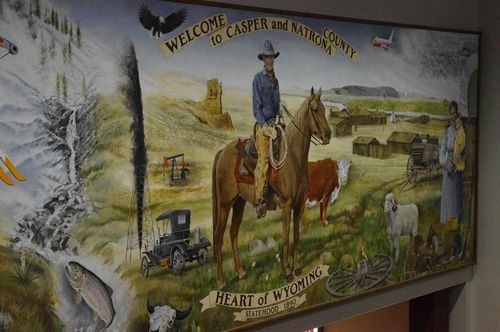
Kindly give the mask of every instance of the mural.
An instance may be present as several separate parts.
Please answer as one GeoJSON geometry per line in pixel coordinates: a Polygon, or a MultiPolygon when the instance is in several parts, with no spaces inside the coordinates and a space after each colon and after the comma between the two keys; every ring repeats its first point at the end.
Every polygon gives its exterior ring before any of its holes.
{"type": "Polygon", "coordinates": [[[251,326],[344,299],[474,263],[476,206],[478,33],[446,31],[286,14],[275,11],[164,1],[3,0],[0,4],[0,271],[0,329],[8,331],[217,331],[251,326]]]}

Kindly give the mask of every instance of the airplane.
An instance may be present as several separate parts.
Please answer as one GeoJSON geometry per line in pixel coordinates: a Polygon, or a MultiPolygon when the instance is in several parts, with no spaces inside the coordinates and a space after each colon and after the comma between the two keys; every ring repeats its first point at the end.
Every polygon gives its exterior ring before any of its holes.
{"type": "MultiPolygon", "coordinates": [[[[10,159],[7,154],[3,153],[0,149],[0,160],[7,168],[14,177],[17,180],[22,182],[26,180],[17,169],[10,159]]],[[[0,179],[6,184],[10,186],[15,186],[14,182],[8,175],[3,168],[0,162],[0,179]]]]}
{"type": "Polygon", "coordinates": [[[376,36],[375,37],[372,42],[371,41],[372,46],[382,48],[386,51],[391,50],[390,46],[391,46],[394,34],[394,29],[393,29],[390,35],[389,39],[383,38],[376,36]]]}
{"type": "Polygon", "coordinates": [[[0,59],[1,59],[10,54],[12,55],[16,55],[18,53],[18,49],[17,45],[4,38],[0,35],[0,48],[3,48],[7,50],[7,53],[6,53],[0,57],[0,59]]]}

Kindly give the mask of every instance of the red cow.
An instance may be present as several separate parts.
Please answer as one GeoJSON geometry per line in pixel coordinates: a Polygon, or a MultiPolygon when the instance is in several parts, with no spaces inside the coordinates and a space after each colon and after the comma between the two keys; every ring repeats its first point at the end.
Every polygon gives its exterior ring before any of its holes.
{"type": "Polygon", "coordinates": [[[303,204],[310,208],[320,203],[320,219],[323,225],[328,225],[327,216],[327,208],[337,199],[339,192],[341,186],[346,184],[348,176],[349,167],[351,166],[351,160],[341,160],[337,161],[329,158],[327,159],[321,160],[308,163],[308,190],[303,204]]]}

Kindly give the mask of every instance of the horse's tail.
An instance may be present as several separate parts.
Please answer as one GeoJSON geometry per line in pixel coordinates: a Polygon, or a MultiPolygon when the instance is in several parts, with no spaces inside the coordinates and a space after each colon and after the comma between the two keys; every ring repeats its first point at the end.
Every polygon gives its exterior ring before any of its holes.
{"type": "Polygon", "coordinates": [[[212,177],[212,207],[213,213],[212,211],[213,227],[213,241],[215,241],[215,233],[217,225],[218,215],[218,192],[216,175],[216,171],[217,163],[221,153],[222,153],[222,150],[220,150],[216,153],[213,164],[212,177]]]}

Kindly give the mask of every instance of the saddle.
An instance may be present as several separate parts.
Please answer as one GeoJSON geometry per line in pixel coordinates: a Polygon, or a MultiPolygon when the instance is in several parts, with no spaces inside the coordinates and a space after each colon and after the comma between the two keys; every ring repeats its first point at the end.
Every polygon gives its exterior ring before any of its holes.
{"type": "MultiPolygon", "coordinates": [[[[254,172],[256,166],[258,157],[255,145],[256,128],[257,122],[254,126],[252,135],[246,139],[238,139],[236,147],[238,154],[235,170],[235,175],[237,182],[255,185],[254,172]]],[[[268,169],[267,180],[268,178],[269,188],[267,198],[268,206],[267,210],[275,210],[275,204],[273,199],[271,199],[277,192],[274,188],[273,183],[277,182],[278,175],[278,171],[276,170],[270,165],[268,169]]],[[[273,142],[274,159],[279,159],[280,156],[281,142],[283,138],[280,130],[277,130],[277,138],[273,142]]]]}

